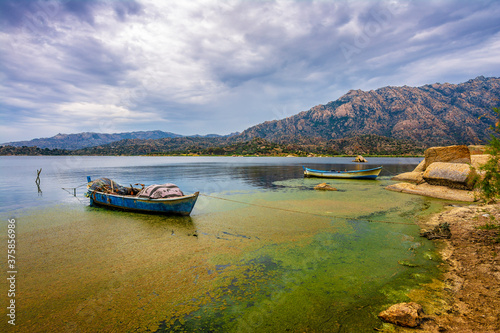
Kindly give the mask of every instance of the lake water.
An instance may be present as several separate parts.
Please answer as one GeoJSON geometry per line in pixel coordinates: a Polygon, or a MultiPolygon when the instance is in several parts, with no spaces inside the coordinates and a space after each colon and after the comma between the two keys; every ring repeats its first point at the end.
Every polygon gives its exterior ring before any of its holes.
{"type": "MultiPolygon", "coordinates": [[[[4,222],[0,230],[3,249],[7,250],[7,218],[16,219],[17,318],[16,329],[28,332],[328,332],[364,332],[383,327],[376,315],[389,305],[407,300],[410,291],[432,281],[439,273],[436,267],[439,263],[431,242],[419,237],[419,229],[414,223],[420,217],[440,209],[447,202],[384,190],[393,174],[411,171],[422,158],[369,158],[369,164],[355,164],[348,158],[192,157],[1,157],[1,214],[4,222]],[[202,193],[190,217],[170,217],[129,213],[90,207],[88,199],[84,197],[86,176],[111,178],[123,186],[139,182],[146,184],[176,183],[186,194],[198,191],[202,193]],[[381,165],[385,168],[377,180],[328,180],[303,177],[301,165],[319,169],[362,169],[381,165]],[[314,191],[313,186],[324,181],[340,190],[333,192],[314,191]],[[36,170],[41,168],[40,187],[35,184],[36,170]]],[[[0,266],[5,273],[9,270],[5,258],[0,266]]],[[[3,294],[9,289],[3,279],[0,285],[3,294]]],[[[8,325],[4,317],[0,327],[8,325]]]]}

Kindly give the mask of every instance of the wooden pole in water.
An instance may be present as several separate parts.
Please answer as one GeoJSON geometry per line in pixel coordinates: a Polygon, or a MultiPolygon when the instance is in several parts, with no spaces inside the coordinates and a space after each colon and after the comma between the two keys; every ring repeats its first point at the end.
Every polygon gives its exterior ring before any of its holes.
{"type": "Polygon", "coordinates": [[[38,185],[40,183],[40,179],[39,177],[42,170],[42,168],[39,170],[37,170],[37,177],[35,181],[38,185]]]}

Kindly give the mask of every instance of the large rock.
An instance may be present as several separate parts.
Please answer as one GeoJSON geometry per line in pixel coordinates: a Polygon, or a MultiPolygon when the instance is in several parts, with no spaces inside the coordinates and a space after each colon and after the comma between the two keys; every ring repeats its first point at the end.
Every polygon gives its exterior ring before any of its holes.
{"type": "Polygon", "coordinates": [[[461,163],[467,164],[471,164],[470,152],[468,147],[464,145],[454,145],[456,146],[438,147],[434,147],[428,148],[425,152],[425,170],[433,163],[438,162],[461,163]]]}
{"type": "Polygon", "coordinates": [[[419,185],[408,183],[398,183],[387,186],[385,189],[393,191],[398,192],[413,194],[448,200],[469,202],[473,202],[477,200],[476,195],[475,197],[474,192],[465,190],[451,189],[445,186],[433,186],[426,183],[419,185]]]}
{"type": "Polygon", "coordinates": [[[471,158],[471,165],[477,170],[488,161],[491,157],[492,156],[488,154],[484,154],[482,155],[472,155],[471,158]]]}
{"type": "Polygon", "coordinates": [[[426,162],[425,159],[421,161],[413,171],[414,172],[421,172],[425,171],[426,162]]]}
{"type": "Polygon", "coordinates": [[[469,145],[468,148],[470,152],[471,155],[479,155],[486,154],[486,152],[487,146],[483,145],[469,145]]]}
{"type": "Polygon", "coordinates": [[[397,175],[391,178],[391,180],[402,181],[406,181],[419,184],[423,182],[422,172],[418,172],[412,171],[414,172],[408,172],[400,174],[397,175]]]}
{"type": "Polygon", "coordinates": [[[455,163],[434,162],[428,166],[423,174],[424,179],[429,185],[446,186],[452,188],[466,190],[472,190],[475,181],[476,173],[471,168],[469,164],[455,163]]]}
{"type": "Polygon", "coordinates": [[[363,157],[364,156],[359,155],[353,160],[353,162],[364,163],[368,161],[363,157]]]}
{"type": "Polygon", "coordinates": [[[384,321],[397,325],[401,326],[414,328],[419,326],[423,318],[424,312],[422,306],[417,303],[411,302],[409,303],[401,303],[393,305],[386,310],[379,313],[378,317],[384,321]]]}

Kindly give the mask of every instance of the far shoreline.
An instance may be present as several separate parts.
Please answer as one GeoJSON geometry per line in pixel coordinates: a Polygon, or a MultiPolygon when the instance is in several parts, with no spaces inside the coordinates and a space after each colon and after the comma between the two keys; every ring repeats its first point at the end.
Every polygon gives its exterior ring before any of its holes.
{"type": "MultiPolygon", "coordinates": [[[[81,154],[53,154],[49,155],[37,154],[16,154],[0,155],[0,157],[15,156],[33,156],[31,157],[42,156],[48,157],[53,156],[65,156],[76,157],[80,156],[93,157],[109,157],[114,156],[118,157],[122,156],[133,157],[275,157],[298,158],[335,158],[339,157],[354,158],[359,155],[331,155],[309,156],[301,156],[279,155],[208,155],[186,154],[158,154],[154,153],[152,154],[141,154],[137,155],[129,154],[108,154],[104,155],[96,154],[95,155],[91,154],[79,155],[81,154]]],[[[381,158],[379,157],[388,158],[424,158],[424,155],[362,155],[363,157],[370,158],[381,158]]],[[[355,162],[361,164],[367,163],[365,162],[355,162]]]]}

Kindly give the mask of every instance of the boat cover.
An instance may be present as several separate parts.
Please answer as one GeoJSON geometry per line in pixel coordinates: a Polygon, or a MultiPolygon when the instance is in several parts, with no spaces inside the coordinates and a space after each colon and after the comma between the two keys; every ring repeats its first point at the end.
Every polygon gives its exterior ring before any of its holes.
{"type": "Polygon", "coordinates": [[[157,184],[148,186],[139,192],[138,197],[155,199],[162,198],[166,198],[179,197],[184,195],[182,191],[174,184],[168,184],[156,185],[157,184]]]}

